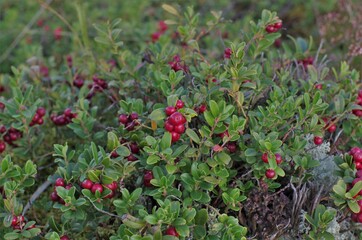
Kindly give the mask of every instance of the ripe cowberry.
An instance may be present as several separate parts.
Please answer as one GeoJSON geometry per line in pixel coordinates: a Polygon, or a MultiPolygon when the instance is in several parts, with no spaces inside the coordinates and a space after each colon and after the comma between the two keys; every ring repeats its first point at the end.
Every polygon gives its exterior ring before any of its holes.
{"type": "Polygon", "coordinates": [[[185,118],[181,113],[177,112],[173,113],[169,118],[170,119],[168,119],[171,124],[175,126],[178,125],[186,123],[186,119],[185,118]]]}
{"type": "Polygon", "coordinates": [[[165,235],[176,236],[174,237],[179,237],[179,236],[178,232],[177,232],[175,227],[171,226],[167,228],[165,232],[165,235]]]}
{"type": "Polygon", "coordinates": [[[127,158],[127,160],[133,162],[133,161],[137,161],[138,160],[137,157],[132,154],[130,154],[127,158]]]}
{"type": "Polygon", "coordinates": [[[180,134],[176,132],[172,132],[171,134],[172,140],[171,138],[172,143],[175,142],[177,142],[180,138],[180,134]]]}
{"type": "Polygon", "coordinates": [[[321,145],[323,142],[323,138],[318,136],[315,136],[313,142],[314,140],[314,144],[319,145],[321,145]]]}
{"type": "Polygon", "coordinates": [[[176,108],[172,106],[168,106],[165,108],[165,112],[167,116],[169,116],[176,112],[176,108]]]}
{"type": "Polygon", "coordinates": [[[166,121],[164,125],[165,130],[169,132],[172,132],[174,129],[174,125],[173,125],[167,121],[166,121]]]}
{"type": "Polygon", "coordinates": [[[230,153],[235,153],[237,149],[237,146],[235,142],[228,142],[226,146],[230,153]]]}
{"type": "Polygon", "coordinates": [[[268,25],[265,29],[267,33],[274,33],[277,29],[272,25],[268,25]]]}
{"type": "Polygon", "coordinates": [[[275,176],[275,171],[272,169],[267,169],[265,173],[265,176],[270,179],[274,178],[275,176]]]}
{"type": "Polygon", "coordinates": [[[181,134],[185,132],[185,128],[186,129],[184,124],[180,124],[175,126],[174,127],[173,131],[177,133],[181,134]]]}
{"type": "Polygon", "coordinates": [[[278,153],[275,154],[276,162],[278,164],[280,164],[282,161],[282,156],[278,153]]]}
{"type": "Polygon", "coordinates": [[[148,170],[146,170],[144,174],[144,180],[143,178],[144,186],[147,187],[152,187],[151,180],[154,178],[153,175],[152,171],[148,170]]]}
{"type": "Polygon", "coordinates": [[[261,158],[263,162],[268,163],[268,153],[263,153],[261,158]]]}
{"type": "Polygon", "coordinates": [[[66,235],[64,235],[60,237],[60,240],[70,240],[70,238],[66,235]]]}
{"type": "Polygon", "coordinates": [[[57,193],[58,192],[53,191],[50,195],[50,197],[51,201],[56,202],[60,199],[57,193]]]}
{"type": "Polygon", "coordinates": [[[184,106],[184,102],[181,100],[177,100],[176,104],[176,108],[179,109],[183,108],[184,106]]]}
{"type": "Polygon", "coordinates": [[[93,185],[93,183],[90,179],[86,179],[81,183],[81,187],[85,189],[90,189],[88,190],[92,189],[93,185]]]}
{"type": "Polygon", "coordinates": [[[120,114],[118,118],[119,122],[123,124],[126,124],[128,121],[128,116],[125,114],[120,114]]]}
{"type": "Polygon", "coordinates": [[[65,187],[65,182],[63,178],[57,178],[55,182],[55,186],[60,186],[65,187]]]}
{"type": "Polygon", "coordinates": [[[118,186],[116,181],[111,182],[113,183],[107,184],[104,186],[113,191],[115,191],[117,190],[117,186],[118,186]]]}
{"type": "Polygon", "coordinates": [[[96,191],[100,191],[98,192],[101,193],[103,192],[103,187],[100,183],[96,183],[92,186],[91,191],[92,193],[96,193],[96,191]]]}

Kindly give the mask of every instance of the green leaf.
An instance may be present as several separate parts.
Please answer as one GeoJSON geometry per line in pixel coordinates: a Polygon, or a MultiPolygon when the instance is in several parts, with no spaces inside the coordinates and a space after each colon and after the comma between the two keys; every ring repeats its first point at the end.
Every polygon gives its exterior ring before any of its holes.
{"type": "Polygon", "coordinates": [[[208,213],[206,209],[200,209],[197,213],[195,217],[195,224],[198,225],[205,225],[207,223],[208,219],[208,213]]]}
{"type": "Polygon", "coordinates": [[[8,240],[17,239],[21,237],[22,236],[18,233],[11,232],[6,234],[5,233],[4,239],[8,240]]]}
{"type": "Polygon", "coordinates": [[[352,212],[357,213],[361,212],[360,211],[360,208],[358,204],[355,200],[348,200],[347,202],[348,206],[352,212]]]}
{"type": "Polygon", "coordinates": [[[157,121],[162,120],[166,118],[166,115],[163,108],[159,108],[154,110],[153,110],[151,114],[150,113],[149,118],[153,121],[157,121]]]}
{"type": "Polygon", "coordinates": [[[362,189],[362,181],[360,181],[356,183],[348,193],[350,193],[352,197],[356,196],[362,189]]]}
{"type": "Polygon", "coordinates": [[[160,157],[156,155],[150,155],[147,159],[147,164],[151,165],[156,164],[159,160],[160,162],[160,157]]]}
{"type": "Polygon", "coordinates": [[[257,151],[255,149],[251,148],[247,148],[244,154],[245,154],[246,157],[252,157],[257,155],[257,151]]]}
{"type": "Polygon", "coordinates": [[[192,140],[193,141],[198,144],[200,143],[200,139],[198,135],[197,136],[196,132],[189,128],[187,128],[186,131],[186,133],[192,140]]]}
{"type": "Polygon", "coordinates": [[[210,109],[210,110],[214,118],[218,117],[220,113],[219,107],[217,103],[213,100],[211,100],[209,101],[210,109]]]}
{"type": "Polygon", "coordinates": [[[112,151],[117,148],[120,144],[119,140],[117,136],[114,132],[108,132],[107,137],[107,149],[110,151],[112,151]]]}
{"type": "Polygon", "coordinates": [[[169,132],[165,132],[161,140],[160,145],[161,150],[166,150],[166,149],[171,147],[171,138],[172,140],[171,133],[169,132]]]}

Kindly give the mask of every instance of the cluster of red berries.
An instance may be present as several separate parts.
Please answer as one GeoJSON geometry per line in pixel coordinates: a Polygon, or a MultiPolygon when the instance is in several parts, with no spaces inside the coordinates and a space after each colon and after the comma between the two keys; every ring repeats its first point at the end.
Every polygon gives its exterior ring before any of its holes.
{"type": "MultiPolygon", "coordinates": [[[[274,178],[276,174],[275,171],[276,170],[271,169],[267,169],[265,173],[265,176],[270,179],[274,178]]],[[[281,155],[278,153],[274,154],[276,162],[278,165],[282,163],[283,160],[281,155]]],[[[263,153],[261,158],[263,162],[268,163],[269,159],[268,158],[268,153],[263,153]]]]}
{"type": "Polygon", "coordinates": [[[232,52],[231,48],[226,48],[224,51],[224,59],[230,59],[233,52],[232,52]]]}
{"type": "Polygon", "coordinates": [[[80,88],[84,85],[84,77],[82,75],[78,74],[77,73],[74,77],[73,84],[75,87],[80,88]]]}
{"type": "Polygon", "coordinates": [[[175,55],[173,58],[173,61],[171,61],[168,63],[171,68],[172,69],[176,72],[181,70],[185,72],[189,72],[189,68],[184,62],[182,65],[181,61],[181,57],[180,59],[179,55],[175,55]]]}
{"type": "Polygon", "coordinates": [[[165,232],[165,235],[176,236],[174,237],[179,237],[179,233],[177,232],[175,227],[171,226],[167,228],[165,232]]]}
{"type": "Polygon", "coordinates": [[[143,181],[145,187],[152,187],[153,185],[151,184],[151,180],[155,178],[154,177],[152,171],[148,170],[145,170],[144,174],[143,181]]]}
{"type": "Polygon", "coordinates": [[[267,33],[274,33],[278,31],[282,28],[282,21],[278,21],[280,22],[275,22],[277,23],[267,25],[265,29],[267,33]]]}
{"type": "Polygon", "coordinates": [[[108,85],[106,81],[105,80],[98,77],[98,76],[95,75],[92,77],[93,83],[88,85],[88,87],[90,90],[86,98],[89,99],[91,99],[97,92],[101,92],[106,89],[108,89],[108,85]]]}
{"type": "Polygon", "coordinates": [[[45,116],[46,112],[45,108],[41,107],[39,107],[36,112],[29,126],[33,126],[37,124],[40,125],[42,125],[44,122],[43,117],[45,116]]]}
{"type": "Polygon", "coordinates": [[[94,195],[97,191],[101,194],[104,190],[104,188],[108,188],[112,192],[105,196],[103,197],[108,199],[113,198],[116,194],[116,192],[118,185],[116,181],[111,182],[113,183],[108,184],[94,183],[89,179],[85,179],[81,184],[81,186],[83,189],[87,189],[91,191],[94,195]]]}
{"type": "MultiPolygon", "coordinates": [[[[362,106],[362,89],[360,89],[358,93],[357,99],[356,100],[356,104],[362,106]]],[[[353,111],[352,109],[352,113],[358,117],[362,117],[362,110],[358,109],[354,109],[353,111]]]]}
{"type": "Polygon", "coordinates": [[[50,195],[50,197],[51,201],[60,203],[61,204],[65,204],[64,200],[58,196],[57,191],[56,192],[57,187],[63,187],[68,190],[73,186],[71,183],[67,184],[65,184],[65,180],[62,178],[57,178],[55,182],[54,190],[50,195]]]}
{"type": "Polygon", "coordinates": [[[207,110],[207,106],[204,104],[199,105],[201,106],[197,106],[194,108],[195,112],[199,113],[197,114],[202,114],[203,113],[207,110]]]}
{"type": "MultiPolygon", "coordinates": [[[[23,228],[26,224],[26,222],[24,216],[20,215],[18,216],[13,216],[12,220],[11,225],[13,228],[14,229],[22,230],[23,228]]],[[[35,225],[31,225],[31,226],[26,229],[28,230],[36,227],[35,226],[35,225]]]]}
{"type": "Polygon", "coordinates": [[[72,122],[72,119],[77,117],[77,115],[76,113],[72,113],[72,110],[69,108],[68,108],[64,110],[63,114],[58,115],[54,114],[51,115],[51,120],[55,125],[59,126],[63,126],[68,124],[72,122]]]}
{"type": "Polygon", "coordinates": [[[155,42],[159,40],[160,36],[164,34],[168,28],[167,24],[163,21],[159,21],[158,24],[158,31],[157,31],[151,35],[152,42],[155,42]]]}
{"type": "Polygon", "coordinates": [[[138,124],[139,126],[139,122],[137,121],[139,117],[137,113],[135,112],[132,113],[128,115],[126,114],[120,114],[118,118],[119,123],[123,125],[124,125],[126,130],[130,131],[134,130],[134,129],[138,124]]]}
{"type": "Polygon", "coordinates": [[[186,118],[179,112],[176,111],[184,107],[184,102],[181,100],[177,100],[175,108],[174,106],[169,106],[165,108],[165,112],[168,117],[165,122],[164,125],[165,130],[171,133],[173,143],[178,141],[183,133],[184,133],[186,129],[185,125],[186,121],[186,118]]]}
{"type": "Polygon", "coordinates": [[[349,152],[349,153],[353,158],[357,170],[362,170],[362,149],[358,147],[353,147],[349,152]]]}
{"type": "Polygon", "coordinates": [[[313,65],[314,61],[314,58],[310,56],[304,59],[298,60],[298,63],[303,65],[303,68],[306,69],[307,69],[308,64],[309,65],[313,65]]]}
{"type": "Polygon", "coordinates": [[[5,126],[1,126],[0,128],[0,132],[1,134],[6,133],[3,135],[3,139],[7,144],[15,146],[13,142],[19,139],[23,136],[22,132],[16,129],[11,127],[10,129],[6,130],[6,128],[5,126]]]}

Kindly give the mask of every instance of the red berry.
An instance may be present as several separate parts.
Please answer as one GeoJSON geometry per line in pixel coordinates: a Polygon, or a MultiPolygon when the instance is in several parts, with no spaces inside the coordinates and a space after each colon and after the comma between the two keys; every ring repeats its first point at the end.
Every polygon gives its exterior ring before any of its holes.
{"type": "Polygon", "coordinates": [[[356,178],[362,178],[362,170],[358,170],[356,173],[356,178]]]}
{"type": "Polygon", "coordinates": [[[57,178],[55,182],[55,186],[60,186],[65,187],[65,182],[63,178],[57,178]]]}
{"type": "Polygon", "coordinates": [[[115,158],[119,157],[119,155],[116,151],[112,151],[111,154],[111,158],[115,158]]]}
{"type": "Polygon", "coordinates": [[[165,112],[167,116],[169,116],[176,112],[176,108],[172,106],[168,106],[165,108],[165,112]]]}
{"type": "Polygon", "coordinates": [[[280,164],[282,161],[282,156],[278,153],[275,154],[276,162],[278,164],[280,164]]]}
{"type": "Polygon", "coordinates": [[[263,162],[268,163],[268,153],[263,153],[261,158],[263,162]]]}
{"type": "Polygon", "coordinates": [[[267,169],[265,173],[265,176],[270,179],[274,178],[275,176],[275,171],[272,169],[267,169]]]}
{"type": "Polygon", "coordinates": [[[174,129],[174,125],[173,125],[167,121],[166,121],[164,125],[165,130],[169,132],[172,132],[174,129]]]}
{"type": "Polygon", "coordinates": [[[157,42],[160,37],[162,33],[160,32],[154,32],[156,33],[152,33],[151,36],[152,42],[157,42]]]}
{"type": "Polygon", "coordinates": [[[360,151],[356,152],[353,156],[353,160],[356,162],[362,162],[362,151],[360,151]]]}
{"type": "Polygon", "coordinates": [[[176,132],[172,132],[171,134],[172,138],[172,143],[177,142],[180,138],[180,134],[176,132]]]}
{"type": "Polygon", "coordinates": [[[230,153],[235,153],[237,149],[237,146],[235,142],[230,142],[228,143],[227,143],[226,147],[227,147],[230,153]]]}
{"type": "Polygon", "coordinates": [[[103,191],[103,187],[100,183],[96,183],[92,186],[91,191],[91,192],[95,194],[97,190],[98,191],[100,192],[98,193],[102,193],[103,191]]]}
{"type": "Polygon", "coordinates": [[[201,106],[200,104],[199,111],[200,113],[204,113],[205,112],[207,107],[205,106],[207,105],[203,104],[201,106]]]}
{"type": "Polygon", "coordinates": [[[131,152],[134,154],[138,154],[140,151],[139,147],[138,147],[137,143],[130,143],[129,147],[130,147],[131,152]]]}
{"type": "Polygon", "coordinates": [[[224,51],[224,58],[229,59],[230,59],[231,55],[232,55],[232,51],[231,48],[226,48],[224,51]]]}
{"type": "Polygon", "coordinates": [[[88,190],[92,189],[93,185],[93,182],[89,179],[84,180],[81,184],[81,187],[85,189],[90,189],[88,190]]]}
{"type": "Polygon", "coordinates": [[[170,116],[168,120],[171,124],[175,126],[178,125],[186,123],[186,119],[185,118],[181,113],[177,112],[174,113],[170,116]]]}
{"type": "Polygon", "coordinates": [[[41,117],[45,116],[46,112],[45,108],[41,107],[39,107],[36,112],[37,112],[37,115],[38,113],[41,117]]]}
{"type": "Polygon", "coordinates": [[[323,142],[323,138],[318,136],[315,136],[314,139],[314,144],[319,145],[321,145],[323,142]]]}
{"type": "Polygon", "coordinates": [[[168,25],[163,21],[159,21],[158,24],[158,30],[162,33],[163,33],[168,29],[168,25]]]}
{"type": "Polygon", "coordinates": [[[333,124],[329,127],[328,127],[327,131],[331,133],[335,132],[337,128],[335,124],[333,124]]]}
{"type": "Polygon", "coordinates": [[[65,109],[63,114],[68,117],[72,117],[72,112],[71,108],[66,108],[68,109],[65,109]]]}
{"type": "Polygon", "coordinates": [[[349,154],[353,156],[356,152],[361,152],[362,150],[362,149],[361,149],[358,147],[352,147],[350,151],[349,150],[349,154]]]}
{"type": "Polygon", "coordinates": [[[37,122],[38,125],[42,125],[44,122],[43,118],[39,118],[37,122]]]}
{"type": "Polygon", "coordinates": [[[4,142],[0,140],[0,153],[4,152],[6,148],[6,146],[5,142],[4,142]]]}
{"type": "Polygon", "coordinates": [[[165,232],[165,235],[176,236],[174,237],[179,237],[179,236],[178,232],[177,232],[175,227],[171,226],[167,228],[165,232]]]}
{"type": "Polygon", "coordinates": [[[16,226],[18,222],[18,217],[17,216],[13,216],[11,224],[12,226],[16,226]]]}
{"type": "Polygon", "coordinates": [[[185,132],[185,128],[186,129],[184,124],[182,124],[178,125],[174,126],[174,127],[173,131],[177,133],[181,134],[185,132]]]}
{"type": "Polygon", "coordinates": [[[115,191],[117,190],[117,183],[118,182],[114,181],[110,184],[107,184],[104,186],[113,191],[115,191]]]}
{"type": "Polygon", "coordinates": [[[66,235],[64,235],[60,237],[60,240],[70,240],[70,238],[66,235]]]}
{"type": "Polygon", "coordinates": [[[0,134],[1,134],[6,132],[6,128],[3,124],[1,127],[0,125],[0,134]]]}
{"type": "Polygon", "coordinates": [[[282,21],[281,21],[279,22],[278,22],[273,25],[276,30],[277,28],[277,30],[281,28],[282,26],[282,21]]]}
{"type": "Polygon", "coordinates": [[[315,87],[315,89],[322,90],[323,86],[322,84],[317,84],[313,87],[315,87]]]}
{"type": "Polygon", "coordinates": [[[154,178],[153,175],[152,171],[148,170],[146,170],[144,174],[144,186],[147,187],[152,187],[152,184],[149,182],[154,178]]]}
{"type": "Polygon", "coordinates": [[[60,199],[56,191],[53,191],[50,195],[50,197],[51,201],[56,202],[60,199]]]}
{"type": "Polygon", "coordinates": [[[355,162],[356,169],[358,170],[362,170],[362,162],[355,162]]]}
{"type": "Polygon", "coordinates": [[[358,117],[362,117],[362,110],[358,109],[354,109],[353,111],[352,109],[352,113],[358,117]]]}
{"type": "Polygon", "coordinates": [[[126,124],[128,121],[128,116],[125,114],[120,114],[118,118],[119,122],[123,124],[126,124]]]}
{"type": "Polygon", "coordinates": [[[184,106],[184,102],[181,100],[177,100],[176,104],[176,108],[179,109],[183,108],[184,106]]]}
{"type": "Polygon", "coordinates": [[[138,114],[134,112],[129,115],[130,120],[137,120],[139,116],[138,115],[138,114]]]}
{"type": "Polygon", "coordinates": [[[362,212],[361,212],[357,214],[357,221],[358,223],[362,223],[362,212]]]}
{"type": "Polygon", "coordinates": [[[133,161],[137,161],[138,160],[137,157],[132,154],[130,154],[127,158],[127,160],[133,162],[133,161]]]}
{"type": "Polygon", "coordinates": [[[268,25],[265,29],[267,33],[272,33],[276,31],[276,30],[273,25],[268,25]]]}

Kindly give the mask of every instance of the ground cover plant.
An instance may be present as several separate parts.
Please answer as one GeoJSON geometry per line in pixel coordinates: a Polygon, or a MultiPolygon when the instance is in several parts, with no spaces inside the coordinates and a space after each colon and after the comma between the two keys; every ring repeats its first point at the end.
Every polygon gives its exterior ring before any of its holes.
{"type": "MultiPolygon", "coordinates": [[[[38,7],[53,18],[34,17],[33,30],[25,34],[13,52],[4,52],[12,64],[3,67],[0,77],[0,217],[2,221],[0,235],[5,239],[166,239],[361,239],[362,207],[362,90],[360,69],[354,69],[345,61],[330,62],[323,45],[309,38],[288,35],[291,24],[274,11],[260,9],[245,17],[235,15],[234,22],[227,18],[227,11],[206,11],[199,2],[192,6],[141,1],[138,7],[150,11],[137,18],[135,2],[114,19],[98,13],[88,18],[91,7],[104,8],[115,13],[97,1],[84,2],[80,1],[58,8],[61,2],[49,4],[42,2],[26,4],[30,9],[38,7]],[[57,9],[73,11],[74,15],[57,9]]],[[[349,62],[355,65],[360,55],[357,50],[349,62]]]]}

